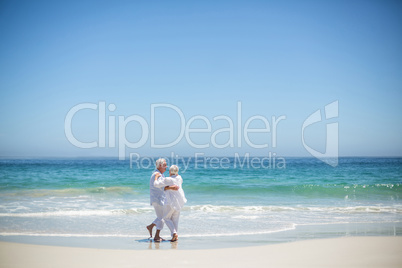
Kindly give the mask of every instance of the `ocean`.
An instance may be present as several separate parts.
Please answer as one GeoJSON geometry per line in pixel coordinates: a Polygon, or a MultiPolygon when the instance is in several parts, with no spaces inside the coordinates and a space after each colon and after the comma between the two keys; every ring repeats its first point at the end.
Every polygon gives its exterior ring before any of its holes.
{"type": "MultiPolygon", "coordinates": [[[[99,158],[95,159],[0,159],[0,241],[87,247],[128,249],[173,248],[187,249],[250,246],[315,238],[365,235],[375,235],[402,236],[402,158],[340,158],[338,166],[333,167],[313,158],[285,158],[283,163],[250,164],[243,159],[229,158],[210,158],[201,163],[191,157],[176,161],[183,179],[183,187],[188,201],[181,213],[179,225],[179,242],[174,245],[165,242],[157,245],[149,241],[146,226],[154,220],[155,214],[149,203],[149,181],[154,168],[151,159],[144,159],[140,165],[134,165],[127,160],[99,158]]],[[[171,236],[166,226],[161,233],[165,239],[171,236]]]]}

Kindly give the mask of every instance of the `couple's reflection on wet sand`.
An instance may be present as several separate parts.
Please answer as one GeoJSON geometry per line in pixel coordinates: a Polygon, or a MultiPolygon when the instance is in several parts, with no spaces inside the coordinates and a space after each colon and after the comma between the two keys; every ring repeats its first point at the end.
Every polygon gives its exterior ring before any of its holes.
{"type": "Polygon", "coordinates": [[[165,246],[166,243],[170,243],[170,248],[173,249],[177,249],[178,247],[178,241],[172,242],[168,241],[162,242],[158,242],[155,243],[154,241],[150,240],[148,247],[148,249],[160,249],[161,245],[161,243],[163,243],[164,244],[162,248],[162,249],[166,249],[169,248],[165,246]]]}
{"type": "Polygon", "coordinates": [[[135,240],[138,242],[143,242],[148,243],[148,249],[152,250],[153,249],[167,249],[169,248],[168,243],[170,244],[170,249],[177,249],[178,247],[178,241],[172,242],[169,240],[165,240],[161,242],[154,242],[152,238],[148,238],[148,239],[135,240]],[[162,243],[162,247],[161,245],[162,243]]]}

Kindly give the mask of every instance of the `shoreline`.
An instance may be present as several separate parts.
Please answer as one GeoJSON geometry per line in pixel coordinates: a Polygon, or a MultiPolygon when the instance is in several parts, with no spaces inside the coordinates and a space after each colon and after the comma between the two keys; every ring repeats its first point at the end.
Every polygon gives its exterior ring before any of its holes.
{"type": "Polygon", "coordinates": [[[0,241],[0,267],[114,267],[157,267],[167,263],[176,267],[242,267],[252,265],[282,267],[289,267],[293,266],[304,267],[402,267],[402,236],[394,236],[348,237],[317,239],[258,246],[234,248],[183,250],[179,249],[163,250],[153,249],[143,250],[100,249],[24,244],[0,241]]]}
{"type": "MultiPolygon", "coordinates": [[[[389,223],[349,223],[300,225],[296,225],[288,230],[282,230],[266,233],[255,233],[244,235],[231,235],[233,234],[195,236],[187,234],[183,235],[179,235],[180,241],[177,245],[173,245],[168,241],[157,244],[150,241],[144,227],[144,234],[111,235],[81,234],[33,234],[29,235],[17,234],[0,234],[0,242],[4,242],[61,247],[125,250],[148,250],[154,248],[158,248],[162,250],[168,250],[172,248],[177,248],[181,250],[208,250],[231,248],[240,248],[279,244],[309,240],[314,239],[327,239],[347,237],[402,237],[402,222],[391,222],[389,223]]],[[[163,238],[169,239],[169,235],[165,232],[161,234],[163,238]]]]}

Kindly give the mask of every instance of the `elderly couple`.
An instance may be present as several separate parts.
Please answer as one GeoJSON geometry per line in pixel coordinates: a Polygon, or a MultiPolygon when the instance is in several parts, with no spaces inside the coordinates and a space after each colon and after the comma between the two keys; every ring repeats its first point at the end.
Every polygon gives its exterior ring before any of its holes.
{"type": "Polygon", "coordinates": [[[178,234],[177,234],[179,218],[181,209],[187,201],[181,186],[183,181],[180,175],[178,175],[178,168],[176,165],[172,165],[169,170],[170,177],[166,177],[163,175],[167,168],[166,159],[161,158],[156,161],[156,169],[153,173],[150,179],[150,204],[154,207],[157,217],[151,224],[146,227],[152,239],[152,231],[155,225],[157,230],[154,239],[155,242],[160,242],[163,240],[160,236],[160,232],[163,228],[165,222],[171,232],[172,239],[170,241],[174,242],[178,240],[178,234]]]}

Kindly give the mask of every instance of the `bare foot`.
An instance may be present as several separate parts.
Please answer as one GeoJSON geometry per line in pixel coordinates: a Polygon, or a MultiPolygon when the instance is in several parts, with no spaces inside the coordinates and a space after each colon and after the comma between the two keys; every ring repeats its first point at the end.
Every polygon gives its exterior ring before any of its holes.
{"type": "Polygon", "coordinates": [[[152,238],[152,232],[153,228],[155,225],[156,224],[152,224],[147,226],[146,227],[149,233],[151,238],[152,238]]]}
{"type": "Polygon", "coordinates": [[[158,237],[156,236],[155,235],[154,242],[161,242],[166,241],[166,240],[159,236],[158,237]]]}
{"type": "Polygon", "coordinates": [[[171,240],[171,242],[179,241],[178,240],[178,236],[176,232],[174,235],[173,233],[173,236],[171,240]]]}

